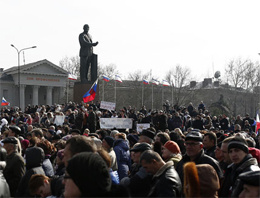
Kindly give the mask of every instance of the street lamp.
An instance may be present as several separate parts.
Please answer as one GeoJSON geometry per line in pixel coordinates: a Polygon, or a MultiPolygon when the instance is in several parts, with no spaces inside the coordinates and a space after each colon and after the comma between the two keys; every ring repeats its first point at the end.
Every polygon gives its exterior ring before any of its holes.
{"type": "Polygon", "coordinates": [[[24,48],[20,50],[18,50],[12,43],[11,45],[12,47],[16,49],[18,56],[18,103],[19,101],[18,105],[19,103],[19,109],[20,107],[20,53],[25,50],[35,48],[37,47],[35,46],[24,48]]]}

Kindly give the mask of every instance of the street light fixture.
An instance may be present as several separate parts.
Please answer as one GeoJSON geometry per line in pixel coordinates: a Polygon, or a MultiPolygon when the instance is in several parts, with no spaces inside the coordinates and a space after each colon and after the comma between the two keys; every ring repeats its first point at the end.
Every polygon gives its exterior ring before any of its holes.
{"type": "Polygon", "coordinates": [[[18,105],[19,103],[19,108],[21,107],[20,104],[20,53],[25,50],[35,48],[37,47],[35,46],[24,48],[20,50],[18,50],[12,43],[11,45],[12,47],[16,49],[18,56],[18,103],[19,101],[18,105]]]}

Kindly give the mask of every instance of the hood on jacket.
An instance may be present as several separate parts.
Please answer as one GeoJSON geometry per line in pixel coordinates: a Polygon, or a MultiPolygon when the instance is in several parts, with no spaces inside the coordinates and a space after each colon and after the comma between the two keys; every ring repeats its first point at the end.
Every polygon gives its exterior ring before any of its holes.
{"type": "Polygon", "coordinates": [[[129,145],[127,140],[119,139],[114,142],[114,147],[118,146],[122,148],[122,149],[126,151],[129,150],[129,145]]]}
{"type": "Polygon", "coordinates": [[[43,161],[45,157],[43,149],[39,147],[29,147],[31,148],[27,148],[25,153],[26,163],[26,167],[28,171],[29,169],[37,167],[42,166],[43,161]]]}

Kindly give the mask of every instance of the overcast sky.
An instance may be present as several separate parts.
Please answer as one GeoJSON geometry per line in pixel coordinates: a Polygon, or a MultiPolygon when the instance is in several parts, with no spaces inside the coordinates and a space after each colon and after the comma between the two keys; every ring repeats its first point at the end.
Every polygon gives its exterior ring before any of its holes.
{"type": "MultiPolygon", "coordinates": [[[[89,24],[93,41],[99,41],[99,45],[94,48],[94,52],[98,55],[98,60],[101,65],[115,64],[123,79],[131,72],[138,70],[145,73],[151,70],[154,77],[164,78],[166,74],[170,69],[178,64],[191,68],[193,79],[198,80],[207,77],[213,77],[215,71],[219,70],[224,77],[224,69],[230,60],[240,57],[244,59],[248,58],[255,62],[260,60],[259,51],[260,53],[260,0],[254,0],[151,0],[91,0],[46,0],[42,1],[32,0],[16,0],[8,1],[0,0],[1,33],[0,40],[0,68],[6,69],[17,65],[17,52],[9,45],[13,44],[19,49],[36,45],[37,49],[25,50],[25,62],[29,63],[46,59],[57,65],[62,58],[77,56],[79,51],[78,35],[82,32],[84,24],[89,24]]],[[[23,64],[23,56],[21,56],[21,64],[23,64]]]]}

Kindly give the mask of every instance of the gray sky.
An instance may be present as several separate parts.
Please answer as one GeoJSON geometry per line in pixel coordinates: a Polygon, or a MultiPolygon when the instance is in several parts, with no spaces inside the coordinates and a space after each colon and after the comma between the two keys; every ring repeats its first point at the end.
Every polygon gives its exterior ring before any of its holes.
{"type": "MultiPolygon", "coordinates": [[[[99,45],[94,48],[94,52],[98,54],[99,63],[103,65],[115,64],[123,79],[131,72],[138,70],[145,73],[151,70],[154,77],[163,79],[167,71],[178,64],[191,68],[193,79],[197,80],[206,77],[213,77],[215,71],[219,70],[224,77],[224,68],[231,59],[237,58],[250,59],[254,62],[260,60],[259,51],[260,53],[260,0],[254,0],[145,0],[74,0],[46,0],[42,1],[30,0],[16,0],[8,1],[0,0],[1,31],[0,44],[0,67],[5,69],[17,65],[17,52],[9,44],[13,44],[19,49],[36,45],[37,49],[25,50],[25,62],[28,63],[46,59],[58,65],[60,60],[66,56],[70,57],[78,55],[79,49],[78,36],[83,30],[83,24],[89,24],[93,41],[99,41],[99,45]]],[[[23,64],[23,58],[21,54],[21,64],[23,64]]]]}

